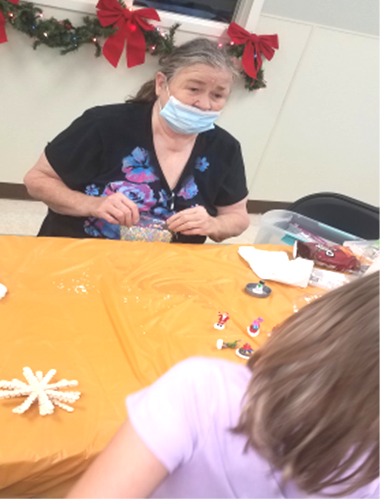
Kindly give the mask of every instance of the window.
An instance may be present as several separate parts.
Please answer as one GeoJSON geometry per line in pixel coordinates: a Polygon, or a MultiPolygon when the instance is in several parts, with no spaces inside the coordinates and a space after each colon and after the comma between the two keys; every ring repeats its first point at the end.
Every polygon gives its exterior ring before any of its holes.
{"type": "MultiPolygon", "coordinates": [[[[213,36],[217,37],[224,33],[229,23],[233,20],[249,31],[254,33],[264,0],[124,0],[126,5],[140,7],[154,7],[158,12],[161,19],[160,25],[167,28],[177,22],[181,24],[179,31],[202,36],[213,36]]],[[[36,5],[51,7],[66,10],[70,10],[86,14],[94,14],[96,5],[98,0],[37,0],[36,5]]]]}
{"type": "Polygon", "coordinates": [[[238,0],[134,0],[134,6],[151,7],[160,10],[178,13],[179,14],[226,23],[230,23],[233,19],[233,15],[237,7],[238,0]]]}

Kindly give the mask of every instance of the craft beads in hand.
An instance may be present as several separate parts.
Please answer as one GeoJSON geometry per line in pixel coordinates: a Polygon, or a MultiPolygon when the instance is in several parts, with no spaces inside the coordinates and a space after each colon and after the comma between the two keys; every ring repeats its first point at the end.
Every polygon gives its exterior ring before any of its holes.
{"type": "Polygon", "coordinates": [[[129,228],[125,226],[121,226],[120,235],[121,240],[134,241],[157,242],[171,242],[173,233],[167,228],[166,221],[143,214],[141,214],[138,223],[129,228]]]}

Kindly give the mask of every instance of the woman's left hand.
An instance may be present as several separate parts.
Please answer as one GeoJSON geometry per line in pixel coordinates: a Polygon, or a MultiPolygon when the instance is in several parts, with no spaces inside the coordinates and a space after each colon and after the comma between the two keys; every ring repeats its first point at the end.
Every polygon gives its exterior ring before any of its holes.
{"type": "Polygon", "coordinates": [[[215,218],[210,216],[203,206],[198,206],[186,209],[177,213],[169,218],[167,221],[168,228],[174,232],[179,232],[185,235],[200,235],[207,236],[213,232],[215,224],[215,218]]]}
{"type": "Polygon", "coordinates": [[[217,207],[217,213],[216,217],[210,216],[202,205],[186,209],[175,214],[167,220],[167,224],[170,230],[174,232],[179,232],[185,235],[200,235],[207,236],[217,242],[221,242],[227,238],[239,235],[249,226],[250,220],[247,211],[247,197],[232,205],[217,207]]]}

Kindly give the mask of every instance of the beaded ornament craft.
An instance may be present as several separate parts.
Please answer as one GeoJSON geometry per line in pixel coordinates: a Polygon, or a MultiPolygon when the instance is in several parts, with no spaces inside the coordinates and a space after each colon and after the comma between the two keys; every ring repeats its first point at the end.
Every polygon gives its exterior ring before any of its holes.
{"type": "Polygon", "coordinates": [[[120,231],[120,236],[121,240],[130,241],[161,242],[171,242],[173,234],[168,228],[165,221],[160,219],[151,217],[147,215],[141,214],[138,223],[129,228],[125,226],[121,226],[120,231]]]}
{"type": "Polygon", "coordinates": [[[75,380],[69,381],[65,379],[52,384],[48,384],[56,373],[56,369],[52,369],[45,375],[40,371],[33,372],[29,367],[24,367],[23,372],[28,384],[17,379],[10,381],[0,380],[0,388],[5,389],[0,391],[0,399],[4,399],[27,396],[27,399],[20,405],[14,408],[12,412],[20,414],[24,413],[36,401],[38,401],[40,415],[52,414],[56,405],[69,412],[71,412],[75,409],[65,403],[72,403],[79,399],[81,393],[72,391],[64,392],[59,391],[63,388],[78,386],[78,381],[75,380]]]}

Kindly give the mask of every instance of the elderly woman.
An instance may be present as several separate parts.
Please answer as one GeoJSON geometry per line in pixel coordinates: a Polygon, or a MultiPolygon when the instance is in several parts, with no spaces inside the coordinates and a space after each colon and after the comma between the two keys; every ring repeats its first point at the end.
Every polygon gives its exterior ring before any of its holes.
{"type": "Polygon", "coordinates": [[[242,155],[238,141],[214,123],[226,103],[231,90],[235,69],[228,55],[215,43],[206,39],[196,39],[179,47],[165,60],[155,79],[144,84],[134,99],[125,103],[94,108],[87,111],[48,145],[36,164],[26,175],[24,181],[31,196],[48,204],[49,210],[40,230],[39,236],[86,237],[120,239],[120,225],[130,227],[138,222],[141,213],[165,220],[169,229],[175,234],[175,241],[190,243],[203,243],[207,236],[218,242],[243,232],[250,223],[246,208],[247,190],[242,155]]]}

